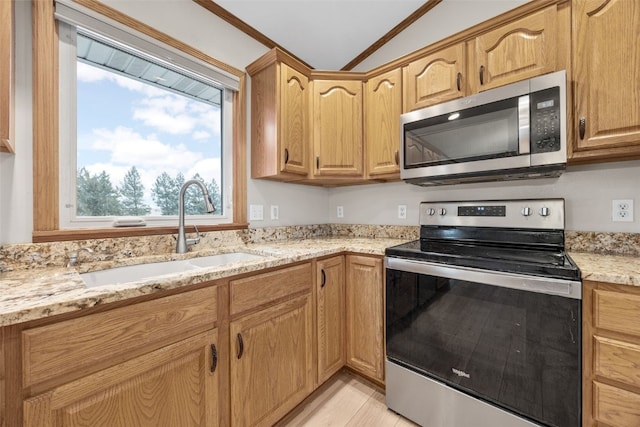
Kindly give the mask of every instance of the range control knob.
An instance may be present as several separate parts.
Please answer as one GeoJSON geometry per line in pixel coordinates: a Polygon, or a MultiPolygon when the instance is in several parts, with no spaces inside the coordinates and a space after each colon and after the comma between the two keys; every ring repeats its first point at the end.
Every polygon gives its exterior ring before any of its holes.
{"type": "Polygon", "coordinates": [[[542,207],[541,209],[540,207],[539,214],[540,216],[545,217],[549,216],[550,212],[548,207],[542,207]]]}
{"type": "Polygon", "coordinates": [[[526,217],[531,215],[532,213],[532,209],[529,207],[523,207],[521,211],[522,216],[524,216],[526,217]]]}
{"type": "Polygon", "coordinates": [[[440,208],[439,211],[439,215],[441,216],[445,216],[446,214],[446,209],[444,208],[440,208]]]}
{"type": "Polygon", "coordinates": [[[434,208],[429,208],[427,209],[427,213],[430,217],[431,216],[435,215],[436,211],[434,208]]]}

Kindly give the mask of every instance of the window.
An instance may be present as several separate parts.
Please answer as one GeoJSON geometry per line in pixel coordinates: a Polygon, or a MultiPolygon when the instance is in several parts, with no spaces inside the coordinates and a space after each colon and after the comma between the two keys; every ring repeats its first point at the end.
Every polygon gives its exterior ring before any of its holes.
{"type": "MultiPolygon", "coordinates": [[[[233,222],[232,90],[216,72],[189,58],[177,58],[175,53],[158,44],[85,17],[79,20],[66,18],[75,12],[62,6],[63,18],[59,21],[60,113],[60,228],[110,227],[117,216],[142,216],[148,225],[176,225],[179,189],[187,179],[200,179],[205,183],[216,208],[214,215],[206,214],[201,190],[192,185],[186,195],[185,209],[191,224],[223,224],[233,222]]],[[[61,5],[56,4],[57,15],[61,5]]]]}

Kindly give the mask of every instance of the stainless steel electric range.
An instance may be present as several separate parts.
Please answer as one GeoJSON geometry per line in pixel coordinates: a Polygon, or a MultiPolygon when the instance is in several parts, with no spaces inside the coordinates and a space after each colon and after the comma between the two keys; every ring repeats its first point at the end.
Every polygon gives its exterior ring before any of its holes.
{"type": "Polygon", "coordinates": [[[420,240],[386,249],[386,395],[389,408],[426,427],[508,427],[541,426],[578,427],[581,423],[581,284],[579,270],[564,250],[564,200],[560,199],[529,200],[444,202],[425,202],[420,205],[420,240]]]}

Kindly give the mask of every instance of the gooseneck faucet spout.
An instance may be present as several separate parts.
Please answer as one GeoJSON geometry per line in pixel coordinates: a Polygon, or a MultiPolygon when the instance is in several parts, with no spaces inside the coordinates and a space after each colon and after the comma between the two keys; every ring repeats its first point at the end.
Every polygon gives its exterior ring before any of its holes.
{"type": "Polygon", "coordinates": [[[179,215],[178,234],[176,248],[176,253],[186,253],[188,249],[188,246],[199,243],[200,237],[196,227],[197,238],[187,240],[185,232],[185,196],[187,188],[193,184],[199,186],[203,193],[207,213],[211,213],[215,211],[215,206],[214,206],[208,191],[203,182],[199,180],[193,179],[185,182],[180,189],[179,198],[179,215]]]}

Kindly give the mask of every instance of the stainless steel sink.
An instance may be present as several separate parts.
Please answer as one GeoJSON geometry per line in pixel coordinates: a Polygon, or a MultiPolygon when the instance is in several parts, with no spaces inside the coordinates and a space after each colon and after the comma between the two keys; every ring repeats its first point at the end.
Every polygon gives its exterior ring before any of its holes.
{"type": "Polygon", "coordinates": [[[137,281],[165,275],[205,269],[206,268],[223,266],[229,264],[248,261],[259,260],[264,256],[242,252],[232,252],[183,260],[179,260],[118,267],[79,274],[86,286],[91,287],[102,286],[137,281]]]}

